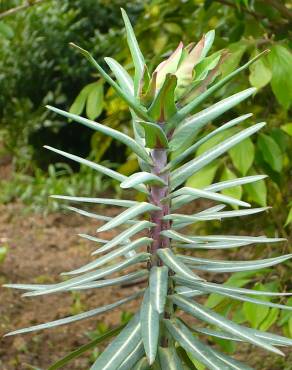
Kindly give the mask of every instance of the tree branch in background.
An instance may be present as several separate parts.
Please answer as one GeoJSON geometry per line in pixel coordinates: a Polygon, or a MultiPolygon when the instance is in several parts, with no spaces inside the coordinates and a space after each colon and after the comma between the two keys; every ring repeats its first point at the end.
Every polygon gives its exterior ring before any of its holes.
{"type": "Polygon", "coordinates": [[[280,1],[276,0],[265,0],[265,4],[266,3],[278,10],[279,13],[285,18],[290,20],[291,22],[292,18],[292,11],[285,6],[285,4],[280,1]]]}
{"type": "MultiPolygon", "coordinates": [[[[239,9],[238,8],[236,4],[231,2],[227,0],[215,0],[215,2],[217,2],[227,6],[231,7],[235,9],[239,9]]],[[[260,14],[250,10],[246,8],[244,8],[244,11],[254,17],[258,20],[262,17],[261,16],[260,14]]]]}
{"type": "Polygon", "coordinates": [[[38,5],[48,0],[27,0],[29,1],[25,1],[22,5],[15,7],[1,13],[0,14],[0,19],[2,19],[6,17],[14,14],[18,12],[26,9],[31,7],[35,5],[38,5]]]}

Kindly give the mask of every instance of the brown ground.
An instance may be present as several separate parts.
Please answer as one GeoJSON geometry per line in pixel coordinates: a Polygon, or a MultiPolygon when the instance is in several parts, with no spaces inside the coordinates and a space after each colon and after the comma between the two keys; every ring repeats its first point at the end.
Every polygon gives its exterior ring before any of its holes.
{"type": "MultiPolygon", "coordinates": [[[[20,205],[10,205],[0,207],[0,244],[9,246],[9,253],[4,263],[0,265],[0,283],[50,283],[59,279],[58,274],[64,271],[71,270],[88,262],[90,253],[95,247],[93,243],[80,238],[76,234],[80,232],[94,235],[98,222],[87,218],[76,215],[52,214],[48,216],[36,215],[26,215],[20,205]]],[[[98,322],[103,322],[110,326],[120,323],[121,314],[119,308],[110,313],[101,315],[95,318],[33,334],[5,338],[0,340],[0,370],[12,370],[33,369],[29,365],[45,369],[56,360],[72,350],[89,341],[86,333],[96,329],[98,322]]],[[[0,323],[0,337],[5,333],[15,329],[57,319],[72,314],[72,310],[78,310],[78,305],[74,301],[72,294],[60,294],[31,298],[21,298],[20,291],[1,288],[0,323]]],[[[81,298],[82,309],[88,310],[117,300],[130,294],[135,288],[117,288],[113,287],[82,293],[81,298]]],[[[291,358],[287,361],[285,366],[283,362],[277,363],[276,357],[261,353],[254,347],[250,353],[251,348],[246,346],[241,352],[239,356],[242,360],[248,361],[255,369],[264,370],[292,370],[291,358]]],[[[63,369],[71,370],[87,370],[90,364],[90,352],[63,369]]],[[[131,302],[122,306],[123,311],[134,312],[139,302],[131,302]]],[[[106,214],[114,214],[116,209],[105,209],[106,214]]],[[[111,232],[106,232],[102,237],[109,238],[111,232]]]]}

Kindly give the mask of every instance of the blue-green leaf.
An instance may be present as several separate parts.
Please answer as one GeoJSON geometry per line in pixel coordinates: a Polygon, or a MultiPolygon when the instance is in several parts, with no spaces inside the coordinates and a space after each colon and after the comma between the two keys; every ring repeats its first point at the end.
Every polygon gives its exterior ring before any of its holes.
{"type": "Polygon", "coordinates": [[[111,266],[91,272],[89,272],[80,276],[69,279],[60,283],[48,285],[46,289],[39,290],[26,293],[22,296],[35,296],[47,294],[51,294],[57,292],[63,291],[73,287],[100,279],[113,273],[120,271],[129,266],[142,262],[146,262],[149,258],[149,253],[140,253],[126,260],[111,266]]]}
{"type": "Polygon", "coordinates": [[[165,266],[155,266],[151,268],[149,280],[149,286],[151,303],[153,308],[159,313],[164,312],[164,308],[167,294],[168,286],[168,268],[165,266]]]}
{"type": "Polygon", "coordinates": [[[175,295],[171,297],[172,301],[180,308],[184,311],[199,319],[204,321],[212,325],[215,325],[224,330],[239,337],[239,338],[270,351],[278,354],[283,355],[281,351],[271,345],[267,342],[259,338],[254,335],[244,327],[237,324],[231,321],[209,309],[203,306],[196,302],[191,301],[184,297],[175,295]]]}
{"type": "Polygon", "coordinates": [[[134,86],[133,81],[129,74],[128,73],[115,59],[109,57],[105,57],[107,58],[104,58],[106,62],[114,74],[121,88],[128,94],[132,96],[134,96],[134,86]]]}
{"type": "MultiPolygon", "coordinates": [[[[101,165],[91,161],[87,160],[75,155],[56,149],[49,146],[43,146],[47,149],[57,153],[76,162],[84,165],[95,170],[116,180],[120,182],[122,182],[127,179],[127,176],[125,176],[113,170],[101,165]]],[[[145,186],[141,185],[137,185],[135,188],[140,191],[144,193],[148,193],[148,192],[145,186]]]]}
{"type": "Polygon", "coordinates": [[[110,127],[101,124],[85,118],[72,113],[67,112],[57,108],[50,106],[46,107],[56,113],[80,123],[86,126],[95,130],[111,137],[121,142],[129,147],[135,153],[144,160],[150,164],[152,163],[151,159],[145,149],[137,143],[134,139],[127,135],[110,127]]]}
{"type": "Polygon", "coordinates": [[[91,367],[90,370],[116,370],[128,357],[137,347],[141,340],[141,327],[138,313],[128,324],[121,332],[110,344],[106,349],[97,359],[91,367]]]}
{"type": "Polygon", "coordinates": [[[131,188],[141,184],[148,184],[148,183],[162,186],[166,186],[166,184],[163,179],[154,174],[146,172],[139,172],[130,176],[124,181],[120,184],[121,189],[122,188],[131,188]]]}
{"type": "Polygon", "coordinates": [[[164,248],[162,249],[158,249],[157,254],[165,264],[168,267],[179,275],[189,279],[201,280],[201,278],[195,274],[185,265],[181,262],[179,260],[173,252],[168,248],[164,248]]]}
{"type": "Polygon", "coordinates": [[[119,226],[124,223],[138,216],[147,212],[160,210],[160,207],[154,205],[146,202],[140,202],[132,207],[127,209],[99,228],[98,227],[97,232],[99,232],[106,231],[119,226]]]}
{"type": "Polygon", "coordinates": [[[140,221],[118,235],[111,240],[106,243],[101,247],[92,253],[93,255],[101,253],[107,251],[120,244],[128,240],[128,239],[144,229],[154,226],[154,224],[148,221],[140,221]]]}
{"type": "Polygon", "coordinates": [[[127,37],[127,41],[133,61],[135,68],[135,92],[137,92],[138,88],[139,81],[142,79],[144,71],[145,65],[145,63],[144,58],[140,49],[133,29],[127,14],[124,9],[121,9],[122,15],[124,22],[126,30],[127,37]]]}
{"type": "Polygon", "coordinates": [[[176,319],[172,320],[164,320],[164,324],[171,335],[186,351],[191,353],[197,359],[204,364],[210,369],[215,370],[230,370],[221,360],[216,358],[211,352],[207,346],[198,340],[186,326],[176,319]]]}
{"type": "Polygon", "coordinates": [[[81,273],[86,272],[93,269],[101,266],[107,263],[111,262],[116,258],[124,255],[131,251],[136,249],[142,246],[146,246],[150,244],[151,243],[153,239],[145,237],[136,240],[130,243],[128,243],[117,249],[85,265],[75,270],[61,274],[64,275],[72,275],[81,273]]]}
{"type": "Polygon", "coordinates": [[[250,88],[243,91],[233,95],[201,111],[187,119],[186,121],[181,123],[178,128],[174,131],[173,138],[170,142],[170,148],[174,151],[183,146],[186,140],[190,140],[190,137],[194,138],[199,130],[203,127],[208,123],[216,118],[237,104],[238,104],[252,95],[257,90],[254,88],[250,88]]]}
{"type": "Polygon", "coordinates": [[[248,128],[240,132],[225,140],[208,151],[204,153],[198,157],[188,162],[176,170],[172,172],[170,181],[172,189],[176,188],[179,185],[184,182],[187,178],[200,169],[230,149],[238,143],[250,136],[266,125],[262,122],[248,128]]]}
{"type": "Polygon", "coordinates": [[[159,314],[157,310],[152,306],[150,297],[150,293],[149,288],[145,292],[144,297],[141,308],[140,316],[141,328],[141,334],[144,347],[147,358],[150,365],[155,361],[157,350],[159,334],[159,314]]]}
{"type": "Polygon", "coordinates": [[[142,292],[139,292],[134,294],[129,297],[122,299],[112,304],[107,305],[83,313],[57,320],[42,324],[14,331],[7,334],[4,336],[9,336],[18,334],[22,334],[35,331],[52,328],[58,326],[63,325],[77,321],[89,318],[108,311],[113,309],[140,296],[142,292]]]}

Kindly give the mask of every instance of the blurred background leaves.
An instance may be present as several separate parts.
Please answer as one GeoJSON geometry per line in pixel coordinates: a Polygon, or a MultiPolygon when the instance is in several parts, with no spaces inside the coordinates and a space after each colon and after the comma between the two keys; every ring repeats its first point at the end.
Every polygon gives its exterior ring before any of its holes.
{"type": "MultiPolygon", "coordinates": [[[[49,103],[99,121],[128,133],[131,129],[127,108],[83,58],[79,57],[67,44],[72,41],[91,51],[100,63],[105,66],[102,55],[115,56],[131,74],[132,68],[121,22],[120,7],[125,7],[135,27],[142,50],[148,60],[155,58],[151,70],[162,60],[154,57],[159,53],[167,55],[176,48],[181,39],[184,43],[195,41],[212,28],[216,29],[216,38],[212,51],[227,49],[228,55],[220,70],[223,76],[261,51],[269,49],[270,53],[259,60],[215,96],[216,100],[252,85],[260,90],[252,99],[238,106],[224,116],[224,122],[244,112],[254,112],[254,120],[268,122],[266,128],[255,140],[248,139],[244,146],[239,144],[215,164],[201,171],[188,180],[188,186],[201,187],[208,185],[215,179],[229,179],[237,175],[267,173],[270,179],[232,190],[237,198],[246,198],[259,205],[273,204],[276,221],[271,219],[271,228],[276,227],[285,235],[291,221],[291,211],[289,207],[289,181],[291,177],[292,127],[289,111],[292,100],[292,75],[291,32],[292,10],[288,1],[234,0],[151,0],[147,1],[101,0],[64,0],[61,5],[57,0],[51,0],[4,18],[0,22],[1,57],[0,62],[0,100],[1,132],[0,162],[9,165],[9,186],[1,175],[5,190],[0,201],[6,202],[20,197],[27,204],[38,203],[37,209],[56,209],[45,201],[46,194],[56,192],[71,193],[73,177],[77,179],[79,195],[87,195],[88,171],[69,164],[55,166],[59,159],[53,154],[44,152],[42,145],[48,144],[99,161],[109,160],[124,174],[132,174],[137,168],[137,164],[125,147],[114,142],[100,134],[66,121],[44,109],[44,105],[49,103]],[[49,190],[45,183],[50,183],[49,190]],[[26,191],[17,189],[25,187],[26,191]]],[[[197,155],[224,138],[218,135],[198,148],[197,155]]],[[[99,183],[88,189],[93,194],[106,190],[100,178],[99,183]]],[[[1,12],[19,5],[20,1],[13,0],[1,5],[1,12]]],[[[215,120],[209,127],[209,131],[222,123],[215,120]]]]}

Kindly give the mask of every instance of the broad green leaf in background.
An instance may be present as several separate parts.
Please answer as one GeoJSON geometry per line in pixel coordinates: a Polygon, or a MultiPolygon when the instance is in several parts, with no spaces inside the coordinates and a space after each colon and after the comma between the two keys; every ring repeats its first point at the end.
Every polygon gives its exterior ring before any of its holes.
{"type": "Polygon", "coordinates": [[[88,97],[88,95],[91,90],[92,86],[95,86],[96,82],[95,83],[89,84],[84,87],[80,92],[78,96],[77,96],[71,106],[70,105],[69,113],[80,115],[83,111],[85,107],[86,101],[88,97]]]}
{"type": "MultiPolygon", "coordinates": [[[[250,199],[256,203],[262,206],[266,206],[267,204],[267,188],[265,183],[264,180],[260,180],[253,183],[246,184],[245,187],[244,187],[250,199]]],[[[250,175],[256,175],[256,171],[252,171],[251,170],[250,175]]]]}
{"type": "Polygon", "coordinates": [[[279,172],[281,172],[283,165],[283,158],[281,150],[276,142],[272,137],[265,134],[259,134],[257,143],[258,143],[259,150],[260,149],[264,159],[274,171],[279,172]]]}
{"type": "Polygon", "coordinates": [[[272,308],[270,309],[268,314],[262,322],[259,327],[259,330],[266,331],[277,321],[279,314],[280,310],[277,308],[272,308]]]}
{"type": "Polygon", "coordinates": [[[271,51],[267,58],[268,58],[272,72],[272,76],[271,83],[272,89],[278,101],[284,108],[288,110],[291,104],[292,100],[292,76],[291,72],[292,68],[292,53],[285,47],[279,44],[276,44],[271,47],[271,51]]]}
{"type": "Polygon", "coordinates": [[[266,56],[265,56],[260,59],[250,66],[250,71],[249,80],[252,86],[253,86],[257,88],[261,88],[268,84],[271,80],[272,76],[272,74],[271,70],[266,61],[266,56]]]}
{"type": "Polygon", "coordinates": [[[237,68],[242,58],[242,57],[246,50],[248,46],[246,42],[241,40],[241,41],[232,44],[228,46],[227,50],[231,53],[230,54],[221,67],[222,77],[224,77],[233,71],[237,68]]]}
{"type": "Polygon", "coordinates": [[[288,123],[283,125],[282,124],[281,129],[285,132],[290,136],[292,136],[292,123],[288,123]]]}
{"type": "Polygon", "coordinates": [[[243,311],[244,313],[246,318],[251,325],[251,327],[257,329],[269,313],[269,307],[248,302],[244,302],[243,307],[243,311]]]}
{"type": "Polygon", "coordinates": [[[2,21],[0,21],[0,34],[5,37],[5,38],[10,39],[14,37],[14,32],[13,28],[9,25],[2,21]]]}
{"type": "Polygon", "coordinates": [[[200,189],[202,189],[207,186],[211,184],[215,176],[217,170],[219,166],[219,162],[218,161],[214,161],[208,165],[203,168],[199,171],[190,177],[189,178],[186,183],[186,186],[189,187],[200,189]]]}
{"type": "Polygon", "coordinates": [[[234,147],[229,150],[229,154],[232,160],[234,166],[242,175],[246,175],[248,171],[252,165],[254,160],[255,150],[254,145],[251,139],[249,138],[248,138],[238,144],[234,147]]]}
{"type": "Polygon", "coordinates": [[[89,119],[93,120],[97,118],[101,113],[103,109],[104,90],[102,81],[93,84],[92,85],[89,92],[86,104],[86,114],[89,119]]]}
{"type": "MultiPolygon", "coordinates": [[[[242,195],[242,187],[240,186],[233,186],[235,187],[228,188],[221,190],[221,193],[227,196],[230,196],[237,199],[241,199],[242,195]]],[[[234,179],[237,177],[229,168],[225,166],[221,176],[220,181],[225,181],[234,179]]],[[[231,206],[236,209],[239,207],[235,205],[231,206]]]]}
{"type": "Polygon", "coordinates": [[[291,207],[288,214],[286,219],[285,224],[284,226],[286,227],[288,225],[292,222],[292,207],[291,207]]]}
{"type": "MultiPolygon", "coordinates": [[[[224,284],[228,286],[232,286],[240,288],[245,286],[251,279],[251,275],[255,275],[257,273],[255,272],[237,272],[239,273],[234,273],[229,279],[228,278],[224,284]]],[[[214,293],[210,294],[210,295],[205,303],[205,306],[209,308],[213,308],[226,299],[224,296],[214,293]]]]}

